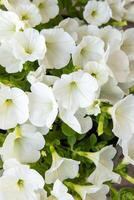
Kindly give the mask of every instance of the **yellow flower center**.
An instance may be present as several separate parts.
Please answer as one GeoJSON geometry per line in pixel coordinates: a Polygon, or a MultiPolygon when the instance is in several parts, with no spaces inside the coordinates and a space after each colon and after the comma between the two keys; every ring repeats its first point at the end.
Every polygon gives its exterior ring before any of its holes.
{"type": "Polygon", "coordinates": [[[23,21],[28,20],[29,20],[29,18],[28,14],[23,14],[21,18],[23,21]]]}
{"type": "Polygon", "coordinates": [[[97,15],[97,11],[95,10],[94,9],[91,13],[91,14],[92,17],[96,17],[97,15]]]}
{"type": "Polygon", "coordinates": [[[15,129],[16,138],[21,138],[22,134],[21,133],[21,128],[18,124],[15,129]]]}
{"type": "Polygon", "coordinates": [[[17,183],[17,184],[21,190],[24,186],[24,180],[20,179],[19,179],[17,183]]]}
{"type": "Polygon", "coordinates": [[[7,106],[11,106],[13,103],[12,99],[7,99],[5,102],[6,107],[7,106]]]}

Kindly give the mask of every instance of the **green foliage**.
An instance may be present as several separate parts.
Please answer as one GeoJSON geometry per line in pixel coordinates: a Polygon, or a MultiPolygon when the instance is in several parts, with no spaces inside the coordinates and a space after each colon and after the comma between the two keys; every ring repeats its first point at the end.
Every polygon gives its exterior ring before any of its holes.
{"type": "Polygon", "coordinates": [[[5,70],[1,65],[0,68],[0,82],[11,87],[16,87],[20,88],[25,91],[29,91],[30,89],[30,84],[27,80],[27,76],[30,71],[35,71],[37,69],[38,65],[38,63],[36,62],[26,62],[23,67],[23,70],[21,72],[15,73],[11,73],[11,74],[6,72],[5,70]]]}
{"type": "Polygon", "coordinates": [[[124,188],[120,190],[118,199],[121,200],[134,200],[134,188],[124,188]]]}

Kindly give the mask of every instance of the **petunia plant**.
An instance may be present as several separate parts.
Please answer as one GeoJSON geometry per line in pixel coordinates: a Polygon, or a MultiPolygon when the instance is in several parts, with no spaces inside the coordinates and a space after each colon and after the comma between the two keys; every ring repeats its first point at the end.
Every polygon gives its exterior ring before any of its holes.
{"type": "Polygon", "coordinates": [[[134,0],[128,0],[22,0],[0,0],[0,7],[0,200],[134,200],[134,176],[133,172],[134,160],[134,30],[133,26],[134,20],[134,0]]]}

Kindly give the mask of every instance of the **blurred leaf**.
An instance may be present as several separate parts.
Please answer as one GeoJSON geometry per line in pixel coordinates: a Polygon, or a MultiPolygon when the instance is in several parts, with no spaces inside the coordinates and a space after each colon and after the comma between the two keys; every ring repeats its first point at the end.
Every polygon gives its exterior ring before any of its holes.
{"type": "Polygon", "coordinates": [[[68,124],[62,123],[62,127],[61,128],[64,135],[69,136],[74,136],[74,135],[76,132],[67,125],[68,124]]]}
{"type": "Polygon", "coordinates": [[[119,194],[119,198],[117,199],[122,200],[134,200],[134,188],[124,188],[120,190],[119,194]]]}

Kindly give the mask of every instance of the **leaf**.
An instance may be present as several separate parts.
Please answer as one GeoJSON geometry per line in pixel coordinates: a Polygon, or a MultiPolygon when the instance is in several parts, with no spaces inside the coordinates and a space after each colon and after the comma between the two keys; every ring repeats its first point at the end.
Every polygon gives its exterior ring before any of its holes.
{"type": "Polygon", "coordinates": [[[73,136],[76,132],[67,125],[64,123],[62,123],[62,128],[61,126],[63,134],[67,136],[73,136]]]}
{"type": "Polygon", "coordinates": [[[120,190],[119,194],[119,198],[117,199],[122,200],[134,200],[134,189],[132,188],[124,188],[120,190]]]}
{"type": "Polygon", "coordinates": [[[90,145],[91,147],[95,146],[97,142],[97,138],[95,134],[93,133],[90,137],[90,145]]]}
{"type": "Polygon", "coordinates": [[[76,136],[75,135],[71,135],[73,136],[69,136],[68,139],[67,137],[68,143],[71,147],[72,150],[73,148],[73,147],[76,142],[76,136]]]}

